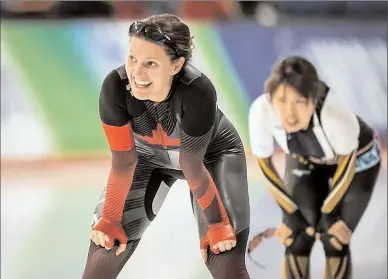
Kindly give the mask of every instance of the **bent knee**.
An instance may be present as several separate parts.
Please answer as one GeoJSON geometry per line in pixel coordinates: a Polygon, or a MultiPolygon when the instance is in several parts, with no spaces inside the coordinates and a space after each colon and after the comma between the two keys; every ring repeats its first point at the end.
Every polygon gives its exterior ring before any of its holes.
{"type": "Polygon", "coordinates": [[[292,244],[287,247],[287,244],[286,247],[286,253],[290,253],[294,255],[305,256],[309,256],[311,252],[313,246],[315,242],[315,238],[310,236],[307,233],[303,232],[299,232],[293,240],[292,244]]]}
{"type": "Polygon", "coordinates": [[[341,257],[345,255],[349,254],[349,244],[344,244],[339,241],[335,236],[329,235],[323,235],[321,239],[324,249],[326,256],[331,257],[341,257]]]}

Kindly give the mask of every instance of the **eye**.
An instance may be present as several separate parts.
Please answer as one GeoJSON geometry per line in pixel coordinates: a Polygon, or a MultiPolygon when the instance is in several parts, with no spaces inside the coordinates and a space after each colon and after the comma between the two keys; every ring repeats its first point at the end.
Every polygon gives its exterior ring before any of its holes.
{"type": "Polygon", "coordinates": [[[134,62],[136,61],[136,58],[134,56],[130,55],[129,56],[129,61],[134,62]]]}
{"type": "Polygon", "coordinates": [[[284,103],[286,101],[284,97],[282,97],[278,98],[278,100],[279,102],[284,103]]]}
{"type": "Polygon", "coordinates": [[[307,104],[308,102],[306,99],[302,98],[301,99],[297,99],[297,103],[302,104],[307,104]]]}
{"type": "Polygon", "coordinates": [[[147,61],[149,62],[146,62],[146,66],[150,68],[154,68],[158,66],[155,62],[151,61],[147,61]]]}

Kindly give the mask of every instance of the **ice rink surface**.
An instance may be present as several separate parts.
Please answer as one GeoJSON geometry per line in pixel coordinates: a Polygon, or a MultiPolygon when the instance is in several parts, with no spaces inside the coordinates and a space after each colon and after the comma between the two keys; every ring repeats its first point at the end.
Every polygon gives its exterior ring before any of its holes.
{"type": "MultiPolygon", "coordinates": [[[[107,164],[99,164],[68,166],[60,168],[40,170],[37,168],[29,173],[18,172],[6,173],[2,178],[1,201],[1,262],[2,266],[1,275],[2,279],[67,279],[80,278],[87,252],[89,228],[95,204],[102,190],[107,172],[107,164]]],[[[145,279],[204,279],[211,278],[201,260],[196,225],[191,209],[188,186],[185,181],[178,181],[173,186],[157,217],[146,232],[135,253],[118,278],[145,279]]],[[[355,275],[354,279],[385,279],[387,272],[387,172],[382,171],[370,204],[353,238],[352,246],[355,275]]],[[[261,270],[247,258],[247,265],[251,278],[270,279],[280,278],[280,265],[282,258],[283,247],[275,240],[266,240],[253,256],[267,267],[261,270]]],[[[255,234],[267,227],[276,225],[280,218],[280,212],[272,198],[265,194],[258,197],[251,195],[251,235],[255,234]]],[[[312,258],[312,278],[323,278],[323,270],[324,256],[321,244],[317,243],[314,248],[312,258]]],[[[251,184],[250,187],[263,187],[262,183],[251,184]]]]}

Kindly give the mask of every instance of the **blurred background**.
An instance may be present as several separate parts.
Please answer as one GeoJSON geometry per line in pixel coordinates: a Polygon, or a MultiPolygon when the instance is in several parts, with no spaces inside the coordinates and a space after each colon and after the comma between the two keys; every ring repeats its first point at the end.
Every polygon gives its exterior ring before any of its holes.
{"type": "MultiPolygon", "coordinates": [[[[387,124],[387,2],[381,1],[251,1],[219,2],[173,1],[169,2],[125,1],[114,2],[102,1],[37,1],[3,0],[1,4],[1,263],[1,278],[6,279],[67,279],[80,278],[86,259],[93,210],[107,179],[110,161],[109,152],[100,125],[97,106],[100,86],[106,73],[125,62],[127,43],[127,28],[132,21],[157,13],[167,12],[176,14],[189,24],[193,33],[195,46],[193,63],[211,78],[218,92],[219,106],[235,125],[243,138],[248,156],[251,215],[251,235],[255,234],[269,226],[276,226],[280,220],[280,211],[267,193],[258,167],[251,155],[247,130],[247,117],[251,102],[262,93],[264,82],[276,61],[290,54],[304,55],[314,62],[323,80],[349,102],[355,111],[380,133],[384,149],[383,168],[371,202],[353,238],[352,248],[356,279],[387,279],[387,173],[386,166],[387,124]]],[[[173,187],[158,216],[145,234],[137,250],[118,278],[145,279],[149,278],[190,279],[202,279],[211,278],[201,260],[195,221],[191,212],[188,185],[183,181],[178,181],[173,187]]],[[[268,240],[252,255],[267,267],[261,270],[247,258],[247,266],[252,278],[279,279],[283,247],[275,240],[268,240]]],[[[324,256],[321,244],[317,243],[314,248],[311,269],[313,278],[322,278],[324,256]]],[[[276,163],[280,171],[284,167],[283,156],[279,151],[276,156],[276,163]]]]}

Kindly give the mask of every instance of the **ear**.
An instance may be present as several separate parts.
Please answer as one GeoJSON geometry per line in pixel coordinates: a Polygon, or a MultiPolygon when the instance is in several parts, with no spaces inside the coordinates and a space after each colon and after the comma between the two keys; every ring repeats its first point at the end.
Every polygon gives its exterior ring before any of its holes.
{"type": "Polygon", "coordinates": [[[173,64],[173,68],[172,75],[174,75],[178,73],[179,73],[183,66],[185,62],[185,58],[184,57],[180,57],[180,58],[174,61],[173,64]]]}

